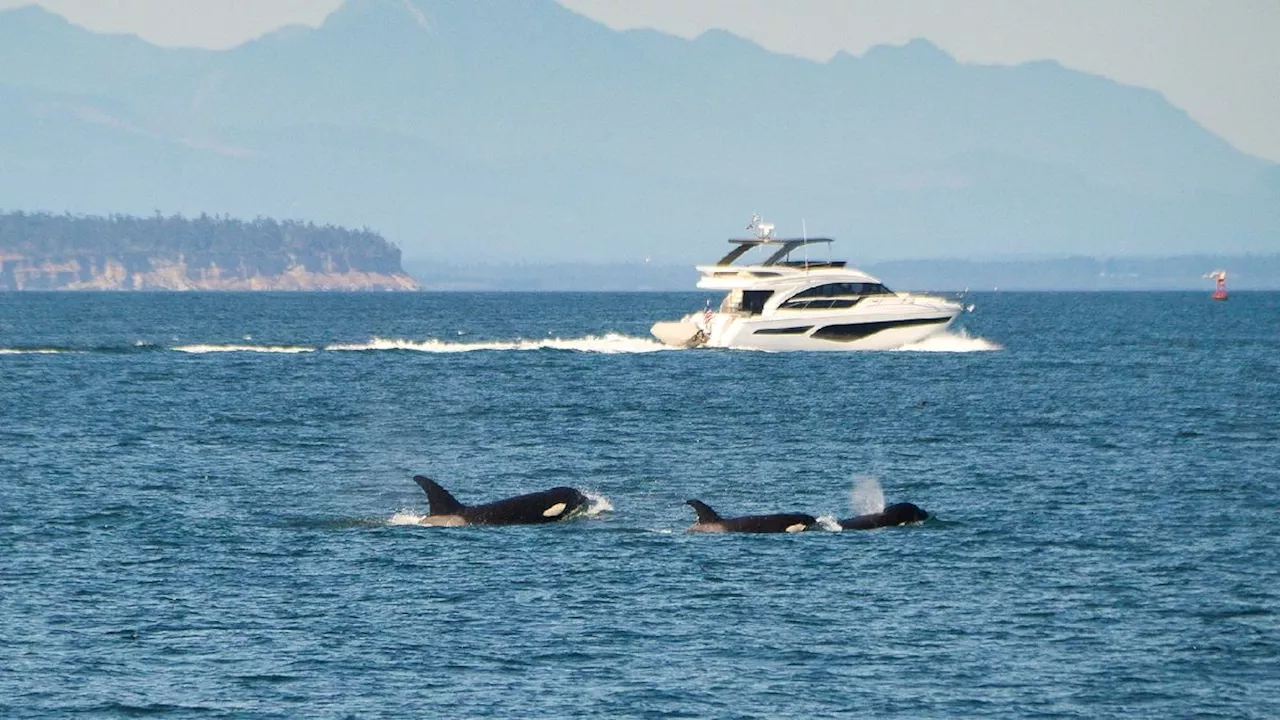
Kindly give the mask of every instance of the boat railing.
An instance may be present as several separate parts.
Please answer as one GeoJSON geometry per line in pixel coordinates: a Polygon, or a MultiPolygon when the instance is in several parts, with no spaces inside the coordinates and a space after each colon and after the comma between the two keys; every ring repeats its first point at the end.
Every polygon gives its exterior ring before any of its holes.
{"type": "Polygon", "coordinates": [[[777,264],[782,266],[799,268],[804,269],[832,268],[842,268],[846,266],[847,261],[840,261],[804,260],[799,261],[785,261],[777,264]]]}

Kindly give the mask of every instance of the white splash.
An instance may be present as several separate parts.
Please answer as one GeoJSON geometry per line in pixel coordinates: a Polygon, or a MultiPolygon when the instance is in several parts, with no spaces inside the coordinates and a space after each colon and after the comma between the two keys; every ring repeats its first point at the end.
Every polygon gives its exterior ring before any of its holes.
{"type": "Polygon", "coordinates": [[[402,350],[433,353],[453,353],[483,351],[526,351],[548,349],[607,354],[631,354],[671,350],[676,349],[653,340],[628,336],[616,333],[609,333],[602,336],[589,336],[568,339],[556,338],[529,340],[470,342],[451,342],[434,339],[419,341],[400,339],[373,338],[366,343],[333,344],[325,346],[325,351],[373,351],[402,350]]]}
{"type": "Polygon", "coordinates": [[[400,510],[391,516],[387,521],[387,525],[391,526],[418,525],[425,516],[416,513],[410,510],[400,510]]]}
{"type": "Polygon", "coordinates": [[[1003,350],[1002,346],[997,343],[981,338],[970,337],[964,329],[953,331],[944,331],[930,336],[921,341],[898,348],[894,352],[945,352],[960,353],[1003,350]]]}
{"type": "Polygon", "coordinates": [[[842,532],[843,528],[839,524],[838,520],[835,516],[829,515],[823,515],[816,518],[818,525],[824,530],[834,532],[842,532]]]}
{"type": "Polygon", "coordinates": [[[885,505],[883,490],[878,479],[873,476],[861,476],[855,478],[855,483],[851,493],[851,505],[855,516],[883,512],[885,505]]]}
{"type": "Polygon", "coordinates": [[[61,350],[45,348],[32,348],[28,349],[18,348],[0,348],[0,355],[13,355],[36,354],[61,354],[69,352],[61,350]]]}
{"type": "Polygon", "coordinates": [[[607,512],[612,512],[614,508],[608,498],[588,490],[582,490],[583,494],[587,497],[588,501],[586,508],[584,512],[586,516],[591,517],[607,512]]]}
{"type": "Polygon", "coordinates": [[[302,346],[286,346],[244,345],[232,344],[226,345],[204,344],[194,344],[173,347],[172,350],[180,352],[196,354],[234,352],[248,352],[286,354],[294,354],[315,352],[315,348],[302,346]]]}

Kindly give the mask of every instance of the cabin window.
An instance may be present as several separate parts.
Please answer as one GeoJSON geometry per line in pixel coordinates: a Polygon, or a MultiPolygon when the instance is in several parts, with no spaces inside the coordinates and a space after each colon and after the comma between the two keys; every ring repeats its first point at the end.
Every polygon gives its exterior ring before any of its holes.
{"type": "Polygon", "coordinates": [[[794,295],[779,307],[790,309],[817,308],[850,308],[865,296],[893,294],[888,288],[879,283],[828,283],[803,290],[794,295]]]}
{"type": "Polygon", "coordinates": [[[775,291],[769,290],[745,290],[735,289],[728,293],[720,305],[720,312],[730,313],[745,312],[754,315],[761,314],[765,304],[775,291]]]}
{"type": "Polygon", "coordinates": [[[822,327],[813,332],[812,337],[827,340],[842,342],[852,342],[864,338],[881,331],[901,327],[937,324],[945,324],[950,318],[930,318],[834,325],[822,327]]]}
{"type": "Polygon", "coordinates": [[[753,315],[760,314],[763,310],[765,304],[772,295],[774,291],[770,290],[743,290],[742,307],[743,310],[753,315]]]}
{"type": "Polygon", "coordinates": [[[793,299],[821,297],[842,297],[851,296],[856,297],[885,294],[891,294],[887,287],[879,283],[829,283],[809,288],[794,295],[793,299]]]}
{"type": "Polygon", "coordinates": [[[799,326],[776,328],[766,328],[755,330],[753,334],[762,335],[796,335],[803,334],[812,328],[809,324],[803,326],[799,326]]]}

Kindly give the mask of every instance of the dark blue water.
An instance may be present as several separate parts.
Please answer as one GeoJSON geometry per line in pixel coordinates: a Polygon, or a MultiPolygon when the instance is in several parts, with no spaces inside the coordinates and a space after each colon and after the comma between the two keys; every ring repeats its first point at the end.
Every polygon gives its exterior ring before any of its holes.
{"type": "Polygon", "coordinates": [[[1203,293],[973,295],[976,308],[934,351],[775,354],[707,350],[652,351],[647,326],[703,306],[696,294],[291,295],[175,294],[0,294],[0,717],[1083,717],[1280,717],[1280,294],[1242,293],[1215,304],[1203,293]],[[567,484],[583,488],[614,509],[547,527],[437,529],[409,524],[426,510],[412,474],[430,474],[467,503],[567,484]],[[935,515],[923,525],[874,531],[773,536],[687,535],[693,496],[728,514],[797,510],[843,518],[876,501],[877,483],[887,502],[912,501],[935,515]]]}

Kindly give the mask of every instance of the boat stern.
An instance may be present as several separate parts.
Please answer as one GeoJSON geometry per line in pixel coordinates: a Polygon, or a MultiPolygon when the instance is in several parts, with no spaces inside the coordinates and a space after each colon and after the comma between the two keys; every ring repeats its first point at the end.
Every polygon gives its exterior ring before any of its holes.
{"type": "Polygon", "coordinates": [[[678,321],[661,321],[654,324],[649,331],[659,341],[666,345],[677,347],[696,347],[706,343],[707,338],[702,328],[689,315],[678,321]]]}

